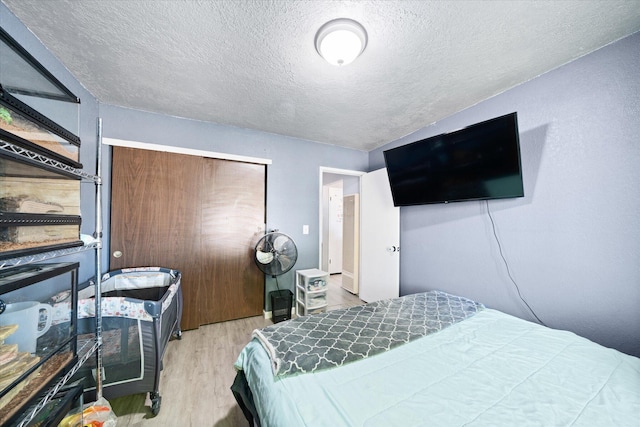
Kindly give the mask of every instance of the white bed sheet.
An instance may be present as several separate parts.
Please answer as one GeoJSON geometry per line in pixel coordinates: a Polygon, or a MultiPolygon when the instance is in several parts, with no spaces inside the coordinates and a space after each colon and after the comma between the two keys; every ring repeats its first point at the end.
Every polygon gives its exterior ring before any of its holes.
{"type": "Polygon", "coordinates": [[[640,359],[601,346],[569,332],[549,329],[487,308],[472,317],[438,332],[385,353],[329,370],[275,380],[268,357],[259,343],[252,341],[239,356],[235,367],[245,371],[263,427],[340,426],[439,426],[640,426],[640,359]]]}

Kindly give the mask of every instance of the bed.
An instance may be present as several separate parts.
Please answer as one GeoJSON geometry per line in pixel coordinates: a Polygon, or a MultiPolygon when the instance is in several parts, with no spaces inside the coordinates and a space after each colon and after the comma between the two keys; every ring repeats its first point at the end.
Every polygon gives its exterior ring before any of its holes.
{"type": "Polygon", "coordinates": [[[340,426],[638,426],[640,422],[640,359],[599,345],[570,332],[551,329],[505,314],[464,298],[437,291],[423,293],[294,319],[256,331],[235,362],[237,374],[231,390],[250,424],[265,427],[340,426]]]}

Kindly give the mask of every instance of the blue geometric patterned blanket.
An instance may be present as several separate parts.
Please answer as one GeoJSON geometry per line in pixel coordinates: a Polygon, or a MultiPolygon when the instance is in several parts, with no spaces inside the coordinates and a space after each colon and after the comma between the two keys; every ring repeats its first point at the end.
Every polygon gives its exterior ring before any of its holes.
{"type": "Polygon", "coordinates": [[[472,315],[483,309],[483,305],[468,299],[438,291],[425,292],[314,315],[301,317],[253,331],[253,337],[257,338],[270,356],[275,376],[285,376],[310,372],[335,367],[380,353],[443,329],[472,315]]]}

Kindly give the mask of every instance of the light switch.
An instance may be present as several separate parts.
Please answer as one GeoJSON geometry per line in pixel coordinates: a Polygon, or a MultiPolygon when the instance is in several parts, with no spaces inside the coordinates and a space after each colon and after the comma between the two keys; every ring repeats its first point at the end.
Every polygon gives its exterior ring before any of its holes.
{"type": "Polygon", "coordinates": [[[303,225],[303,233],[304,235],[308,235],[309,233],[309,225],[303,225]]]}

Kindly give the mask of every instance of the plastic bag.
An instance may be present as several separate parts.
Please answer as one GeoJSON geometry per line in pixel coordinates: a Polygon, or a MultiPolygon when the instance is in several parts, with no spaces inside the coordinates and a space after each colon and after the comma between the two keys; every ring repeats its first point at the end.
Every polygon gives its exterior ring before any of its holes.
{"type": "MultiPolygon", "coordinates": [[[[117,418],[108,401],[102,397],[97,401],[83,406],[84,409],[82,413],[82,427],[116,427],[117,423],[117,418]]],[[[59,425],[59,427],[75,427],[79,425],[81,414],[78,413],[65,417],[59,425]]]]}

